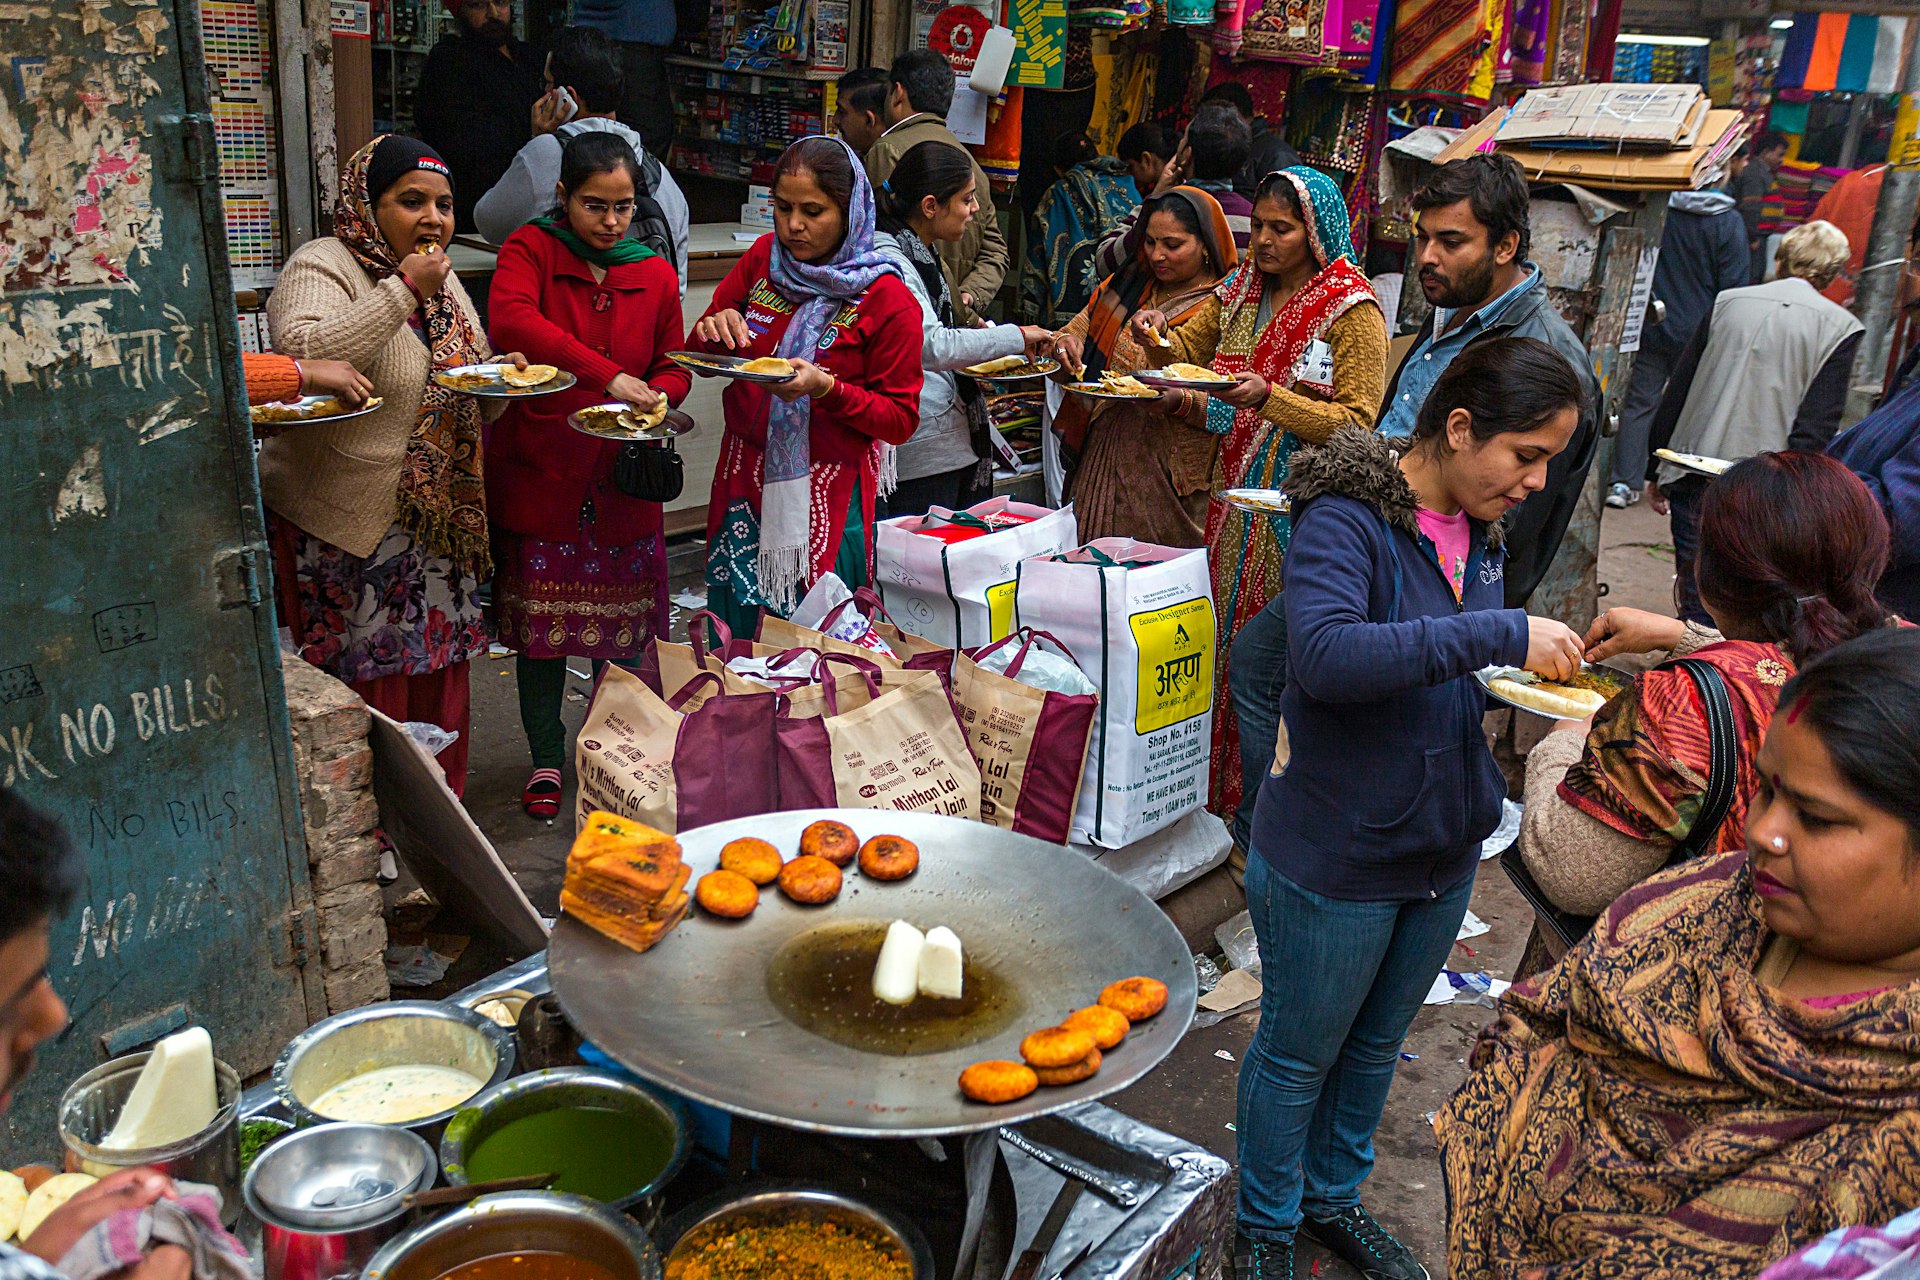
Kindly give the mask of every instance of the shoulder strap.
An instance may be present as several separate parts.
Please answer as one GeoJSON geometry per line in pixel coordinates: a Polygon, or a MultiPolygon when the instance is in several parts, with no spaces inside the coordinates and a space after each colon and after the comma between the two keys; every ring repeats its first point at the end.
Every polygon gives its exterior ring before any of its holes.
{"type": "Polygon", "coordinates": [[[1739,747],[1732,703],[1722,674],[1710,662],[1685,657],[1662,665],[1686,671],[1698,690],[1706,712],[1710,754],[1709,778],[1702,806],[1688,834],[1667,861],[1672,866],[1709,850],[1731,807],[1734,798],[1739,747]]]}

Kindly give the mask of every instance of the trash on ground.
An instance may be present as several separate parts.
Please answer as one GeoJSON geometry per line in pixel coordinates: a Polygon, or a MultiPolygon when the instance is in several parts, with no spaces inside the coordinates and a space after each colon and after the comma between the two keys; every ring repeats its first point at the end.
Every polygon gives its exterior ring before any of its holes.
{"type": "Polygon", "coordinates": [[[1511,983],[1481,972],[1458,972],[1444,968],[1435,978],[1422,1004],[1437,1005],[1454,1003],[1473,1004],[1492,1007],[1499,996],[1511,987],[1511,983]]]}
{"type": "Polygon", "coordinates": [[[1456,937],[1456,941],[1462,941],[1482,935],[1490,931],[1490,926],[1469,910],[1465,916],[1456,937]]]}

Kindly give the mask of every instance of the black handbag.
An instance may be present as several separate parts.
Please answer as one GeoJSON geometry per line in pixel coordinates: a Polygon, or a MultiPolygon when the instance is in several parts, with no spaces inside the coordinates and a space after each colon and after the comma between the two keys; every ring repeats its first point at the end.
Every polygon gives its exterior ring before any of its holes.
{"type": "MultiPolygon", "coordinates": [[[[1684,658],[1662,664],[1662,668],[1679,668],[1692,679],[1705,705],[1710,753],[1709,777],[1700,812],[1684,841],[1671,853],[1662,870],[1687,861],[1711,847],[1730,810],[1735,795],[1738,749],[1734,711],[1724,679],[1717,669],[1703,660],[1684,658]]],[[[1556,907],[1526,867],[1516,842],[1501,853],[1501,867],[1534,910],[1539,922],[1569,948],[1590,930],[1597,917],[1576,915],[1556,907]]]]}
{"type": "Polygon", "coordinates": [[[647,443],[624,443],[615,462],[613,478],[615,489],[627,497],[663,504],[679,498],[684,486],[684,464],[669,440],[663,445],[647,443]]]}

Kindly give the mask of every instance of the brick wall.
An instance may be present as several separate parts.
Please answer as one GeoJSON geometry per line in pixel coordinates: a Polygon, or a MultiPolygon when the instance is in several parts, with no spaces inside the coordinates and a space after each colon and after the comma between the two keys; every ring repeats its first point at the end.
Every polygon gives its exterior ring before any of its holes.
{"type": "Polygon", "coordinates": [[[387,999],[390,994],[383,956],[387,939],[377,875],[379,847],[373,832],[379,817],[372,789],[372,754],[368,744],[369,717],[364,703],[347,686],[288,652],[282,656],[312,888],[316,905],[318,954],[308,962],[321,964],[329,1014],[387,999]]]}

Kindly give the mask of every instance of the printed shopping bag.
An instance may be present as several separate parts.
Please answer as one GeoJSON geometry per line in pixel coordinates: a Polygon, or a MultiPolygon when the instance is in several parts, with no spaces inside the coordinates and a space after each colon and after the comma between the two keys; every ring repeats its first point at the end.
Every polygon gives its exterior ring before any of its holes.
{"type": "Polygon", "coordinates": [[[1119,849],[1174,822],[1207,802],[1212,716],[1214,685],[1216,631],[1206,550],[1167,547],[1115,538],[1098,540],[1070,552],[1029,559],[1020,565],[1017,593],[1019,622],[1054,635],[1080,657],[1083,670],[1099,691],[1100,703],[1073,824],[1074,840],[1119,849]]]}
{"type": "Polygon", "coordinates": [[[858,656],[827,654],[822,661],[828,672],[818,685],[780,695],[787,701],[777,730],[779,745],[778,769],[786,809],[819,805],[921,811],[978,819],[981,793],[980,771],[969,750],[943,681],[936,672],[884,668],[858,656]],[[785,803],[784,794],[800,795],[810,787],[815,791],[809,803],[785,803]],[[826,761],[825,783],[817,762],[826,761]]]}
{"type": "MultiPolygon", "coordinates": [[[[1023,629],[1008,638],[957,657],[954,672],[954,696],[969,745],[982,775],[981,821],[1064,845],[1068,840],[1099,701],[1097,694],[1040,687],[1021,678],[1037,641],[1046,640],[1067,655],[1061,662],[1072,663],[1072,653],[1047,633],[1023,629]],[[993,653],[1017,646],[1001,671],[982,665],[993,653]]],[[[1078,679],[1075,688],[1093,687],[1077,669],[1069,668],[1078,679]]]]}
{"type": "Polygon", "coordinates": [[[1016,564],[1029,557],[1063,551],[1077,543],[1077,527],[1071,506],[1055,510],[998,497],[960,512],[937,507],[924,516],[907,516],[881,522],[877,525],[875,579],[886,608],[902,629],[943,646],[968,649],[1005,637],[1013,631],[1016,564]]]}

